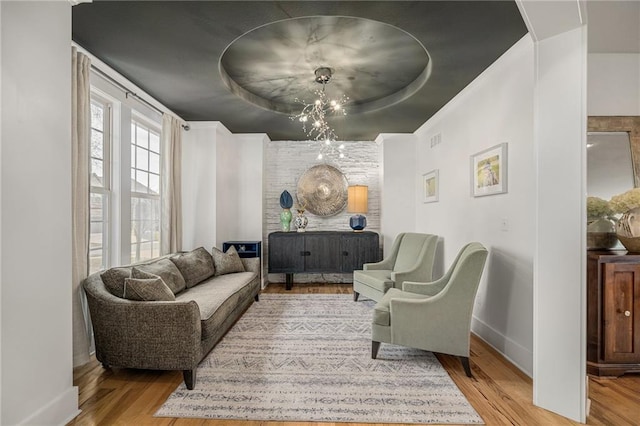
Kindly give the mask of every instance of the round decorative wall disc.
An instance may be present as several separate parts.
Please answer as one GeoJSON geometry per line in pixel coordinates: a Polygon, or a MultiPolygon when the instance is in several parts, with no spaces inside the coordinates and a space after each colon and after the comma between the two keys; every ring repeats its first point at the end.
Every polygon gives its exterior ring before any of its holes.
{"type": "Polygon", "coordinates": [[[327,165],[316,165],[307,170],[299,179],[297,187],[297,197],[298,203],[306,208],[306,210],[317,216],[332,216],[344,210],[347,204],[348,189],[348,183],[346,178],[342,172],[333,166],[327,165]]]}

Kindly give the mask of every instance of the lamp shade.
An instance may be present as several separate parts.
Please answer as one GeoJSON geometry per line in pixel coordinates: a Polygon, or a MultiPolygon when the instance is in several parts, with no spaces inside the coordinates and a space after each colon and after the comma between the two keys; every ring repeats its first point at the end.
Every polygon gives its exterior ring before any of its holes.
{"type": "Polygon", "coordinates": [[[348,200],[347,211],[350,213],[368,213],[368,187],[365,185],[355,185],[348,187],[348,200]]]}

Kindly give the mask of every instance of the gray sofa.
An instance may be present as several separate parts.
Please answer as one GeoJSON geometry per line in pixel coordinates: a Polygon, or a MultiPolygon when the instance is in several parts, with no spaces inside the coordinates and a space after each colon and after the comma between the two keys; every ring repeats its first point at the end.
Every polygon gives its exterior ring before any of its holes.
{"type": "Polygon", "coordinates": [[[193,390],[196,380],[196,370],[199,363],[252,303],[258,300],[260,285],[260,258],[228,258],[233,253],[217,254],[223,262],[210,264],[216,256],[217,249],[213,249],[213,259],[203,247],[188,253],[177,253],[142,263],[111,269],[107,271],[90,275],[83,284],[87,297],[95,338],[96,356],[106,369],[110,366],[129,368],[167,370],[182,370],[187,388],[193,390]],[[144,291],[138,294],[130,290],[128,295],[125,281],[133,289],[132,272],[135,266],[135,273],[156,277],[156,281],[146,279],[142,283],[159,283],[158,277],[162,278],[163,288],[167,295],[165,300],[146,298],[144,291]],[[139,298],[144,300],[129,300],[123,296],[139,298]]]}

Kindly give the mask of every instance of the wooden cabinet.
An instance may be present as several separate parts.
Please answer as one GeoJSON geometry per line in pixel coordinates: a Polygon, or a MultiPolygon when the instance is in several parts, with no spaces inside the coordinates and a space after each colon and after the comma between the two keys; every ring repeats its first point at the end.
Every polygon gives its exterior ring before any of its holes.
{"type": "Polygon", "coordinates": [[[286,289],[291,289],[293,278],[293,273],[351,273],[357,269],[361,269],[364,263],[380,261],[379,238],[378,233],[370,232],[308,231],[303,233],[291,232],[275,232],[268,235],[268,268],[270,273],[286,273],[286,289]]]}
{"type": "Polygon", "coordinates": [[[604,252],[594,251],[587,254],[587,373],[601,376],[617,376],[631,372],[640,372],[640,255],[632,255],[625,252],[604,252]]]}

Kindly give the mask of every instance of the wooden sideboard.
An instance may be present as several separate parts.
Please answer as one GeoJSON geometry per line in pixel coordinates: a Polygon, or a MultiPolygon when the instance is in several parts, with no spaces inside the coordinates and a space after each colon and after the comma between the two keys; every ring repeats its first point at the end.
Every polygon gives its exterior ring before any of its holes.
{"type": "Polygon", "coordinates": [[[624,251],[589,251],[587,255],[587,373],[600,376],[617,376],[633,372],[640,372],[640,255],[628,254],[624,251]]]}
{"type": "Polygon", "coordinates": [[[275,232],[268,235],[268,273],[286,273],[286,289],[290,290],[292,286],[294,273],[351,273],[355,270],[362,269],[363,263],[377,262],[381,260],[378,234],[374,232],[309,231],[305,232],[275,232]]]}

